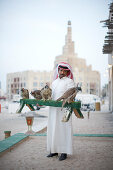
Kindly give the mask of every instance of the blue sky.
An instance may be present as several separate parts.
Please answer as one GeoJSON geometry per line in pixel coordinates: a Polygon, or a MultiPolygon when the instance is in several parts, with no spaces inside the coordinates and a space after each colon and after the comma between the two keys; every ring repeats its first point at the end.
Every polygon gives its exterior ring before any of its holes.
{"type": "Polygon", "coordinates": [[[6,83],[6,74],[8,73],[29,70],[52,70],[55,58],[55,56],[62,54],[62,48],[65,42],[65,36],[67,32],[67,21],[71,19],[72,25],[72,39],[75,43],[75,51],[78,55],[78,57],[86,59],[87,65],[91,64],[93,69],[94,70],[98,70],[101,74],[101,85],[103,86],[107,81],[107,77],[104,76],[108,67],[108,58],[106,54],[102,54],[102,49],[107,29],[102,27],[103,25],[100,21],[108,18],[109,14],[109,8],[108,4],[113,1],[109,0],[47,0],[0,0],[0,80],[2,84],[2,88],[5,89],[6,83]]]}

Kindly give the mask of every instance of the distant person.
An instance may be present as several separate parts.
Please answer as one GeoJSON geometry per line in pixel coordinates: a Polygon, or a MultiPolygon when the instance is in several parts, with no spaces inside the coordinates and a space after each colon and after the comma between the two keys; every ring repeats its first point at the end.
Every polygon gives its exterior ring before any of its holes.
{"type": "MultiPolygon", "coordinates": [[[[49,153],[49,155],[47,157],[59,156],[57,155],[60,154],[59,161],[65,160],[67,158],[67,154],[71,154],[70,155],[73,153],[72,144],[72,135],[73,137],[72,128],[72,119],[70,118],[68,122],[62,122],[62,118],[64,114],[65,110],[65,108],[61,109],[60,107],[50,107],[48,120],[47,135],[47,150],[49,153]]],[[[59,63],[56,69],[56,72],[55,79],[52,84],[52,100],[56,100],[60,97],[70,88],[75,87],[74,81],[73,80],[73,76],[71,67],[69,64],[62,62],[60,63],[59,63]]]]}

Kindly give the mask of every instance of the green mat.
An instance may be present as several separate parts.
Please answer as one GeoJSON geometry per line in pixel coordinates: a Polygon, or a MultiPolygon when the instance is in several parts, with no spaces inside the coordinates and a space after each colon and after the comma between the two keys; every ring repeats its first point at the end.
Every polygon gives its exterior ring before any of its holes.
{"type": "Polygon", "coordinates": [[[113,134],[73,134],[73,136],[88,137],[113,137],[113,134]]]}
{"type": "Polygon", "coordinates": [[[0,142],[0,153],[10,148],[16,144],[17,143],[28,137],[30,135],[27,135],[23,133],[18,133],[16,134],[11,136],[1,141],[0,142]]]}
{"type": "MultiPolygon", "coordinates": [[[[113,134],[73,134],[73,136],[84,137],[113,137],[113,134]]],[[[34,135],[29,135],[32,136],[47,136],[47,134],[46,133],[38,134],[38,133],[34,135]]]]}
{"type": "MultiPolygon", "coordinates": [[[[23,133],[16,133],[18,134],[12,135],[12,136],[1,141],[0,142],[0,153],[4,152],[5,151],[10,148],[16,144],[29,136],[47,136],[47,134],[45,133],[37,134],[39,133],[32,135],[27,135],[23,133]]],[[[113,134],[73,134],[73,136],[84,137],[113,137],[113,134]]]]}

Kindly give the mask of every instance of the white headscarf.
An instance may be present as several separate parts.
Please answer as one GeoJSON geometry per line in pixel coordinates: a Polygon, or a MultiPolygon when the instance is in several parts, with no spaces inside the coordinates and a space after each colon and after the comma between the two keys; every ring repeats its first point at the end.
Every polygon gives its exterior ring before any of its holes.
{"type": "Polygon", "coordinates": [[[73,75],[71,66],[67,63],[65,62],[61,62],[57,65],[54,76],[54,80],[58,78],[59,74],[58,72],[59,66],[67,67],[69,69],[63,69],[65,70],[69,70],[69,72],[67,76],[68,78],[73,79],[73,75]]]}

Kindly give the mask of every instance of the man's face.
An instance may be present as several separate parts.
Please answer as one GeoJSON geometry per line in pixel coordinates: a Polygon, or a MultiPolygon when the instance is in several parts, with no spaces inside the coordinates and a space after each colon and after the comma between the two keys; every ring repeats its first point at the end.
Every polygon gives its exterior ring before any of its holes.
{"type": "Polygon", "coordinates": [[[59,77],[60,79],[67,76],[68,71],[63,69],[64,68],[59,68],[58,73],[59,73],[59,77]]]}

